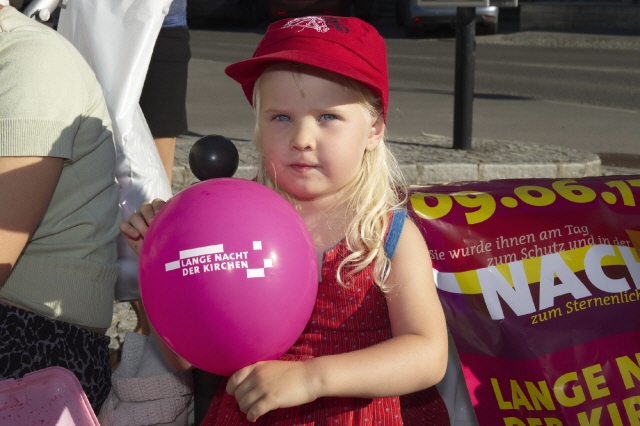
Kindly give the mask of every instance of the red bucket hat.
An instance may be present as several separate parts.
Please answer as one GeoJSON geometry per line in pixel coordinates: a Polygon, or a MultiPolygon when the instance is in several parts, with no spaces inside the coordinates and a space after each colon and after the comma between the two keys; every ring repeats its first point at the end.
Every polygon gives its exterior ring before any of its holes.
{"type": "Polygon", "coordinates": [[[356,80],[380,97],[385,121],[388,102],[388,74],[385,42],[374,27],[357,18],[328,16],[309,16],[309,17],[281,20],[270,25],[251,59],[232,64],[225,69],[226,74],[241,84],[246,97],[252,103],[254,86],[255,82],[265,69],[278,62],[296,62],[320,68],[356,80]]]}

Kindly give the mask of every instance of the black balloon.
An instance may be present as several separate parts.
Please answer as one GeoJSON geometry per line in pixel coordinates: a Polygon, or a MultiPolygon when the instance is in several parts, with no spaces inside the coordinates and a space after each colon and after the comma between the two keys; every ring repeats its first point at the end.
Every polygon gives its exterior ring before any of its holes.
{"type": "Polygon", "coordinates": [[[197,140],[191,148],[189,154],[189,165],[192,172],[198,179],[202,181],[214,178],[225,177],[232,177],[235,173],[239,164],[239,154],[234,144],[226,137],[219,135],[208,135],[197,140]]]}

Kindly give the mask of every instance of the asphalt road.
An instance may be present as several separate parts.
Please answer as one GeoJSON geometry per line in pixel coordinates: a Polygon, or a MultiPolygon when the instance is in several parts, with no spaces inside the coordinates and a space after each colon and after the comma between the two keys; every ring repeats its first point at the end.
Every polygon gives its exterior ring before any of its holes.
{"type": "MultiPolygon", "coordinates": [[[[473,138],[538,143],[579,149],[600,154],[604,163],[640,169],[640,37],[542,33],[533,32],[523,33],[506,31],[496,36],[477,36],[473,128],[473,138]]],[[[381,19],[374,23],[387,41],[390,76],[390,105],[388,123],[389,137],[398,140],[418,140],[425,135],[452,136],[455,57],[455,34],[445,33],[407,39],[391,19],[381,19]]],[[[188,106],[190,130],[194,135],[221,134],[234,139],[251,140],[253,115],[238,85],[223,74],[224,67],[230,63],[250,57],[266,27],[266,23],[252,30],[218,24],[191,30],[192,61],[190,67],[188,106]]]]}

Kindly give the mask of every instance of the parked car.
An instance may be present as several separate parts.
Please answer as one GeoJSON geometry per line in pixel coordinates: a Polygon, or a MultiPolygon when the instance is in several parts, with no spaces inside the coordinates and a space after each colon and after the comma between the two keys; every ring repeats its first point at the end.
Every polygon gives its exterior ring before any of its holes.
{"type": "Polygon", "coordinates": [[[187,0],[187,17],[190,25],[200,20],[213,19],[223,20],[228,19],[235,20],[246,26],[255,26],[261,19],[266,18],[268,0],[187,0]]]}
{"type": "Polygon", "coordinates": [[[369,20],[377,18],[380,12],[380,0],[269,0],[269,17],[273,20],[291,17],[299,17],[313,15],[357,16],[362,19],[369,20]]]}
{"type": "MultiPolygon", "coordinates": [[[[432,30],[441,26],[447,26],[455,28],[457,17],[457,7],[433,7],[428,4],[434,4],[433,0],[396,0],[396,10],[395,15],[397,24],[405,27],[405,31],[407,35],[414,35],[423,30],[432,30]]],[[[477,32],[480,34],[496,34],[498,29],[499,13],[499,8],[494,6],[476,8],[476,20],[477,32]]]]}

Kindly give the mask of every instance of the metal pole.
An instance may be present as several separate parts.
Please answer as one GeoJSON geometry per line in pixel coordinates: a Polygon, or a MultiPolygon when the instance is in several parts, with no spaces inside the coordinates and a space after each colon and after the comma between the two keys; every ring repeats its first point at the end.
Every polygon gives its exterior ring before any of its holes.
{"type": "Polygon", "coordinates": [[[455,75],[454,102],[454,119],[453,148],[468,150],[472,148],[472,123],[474,88],[475,54],[475,7],[457,7],[455,75]]]}

